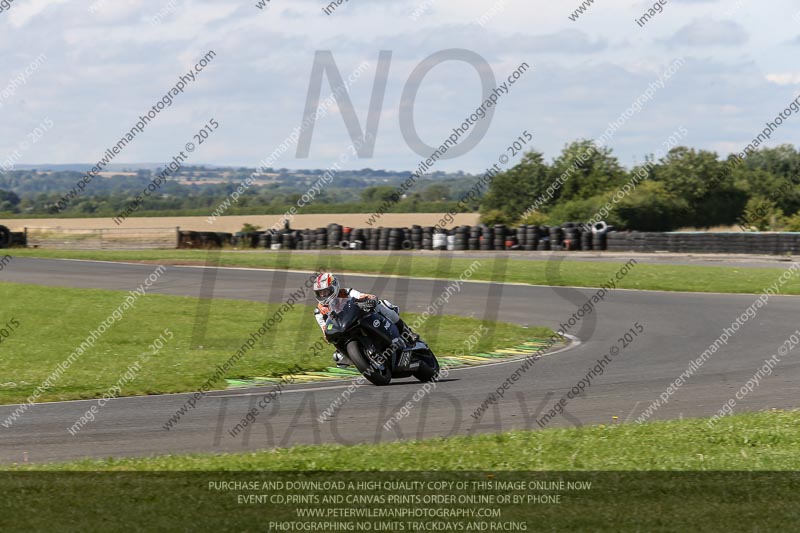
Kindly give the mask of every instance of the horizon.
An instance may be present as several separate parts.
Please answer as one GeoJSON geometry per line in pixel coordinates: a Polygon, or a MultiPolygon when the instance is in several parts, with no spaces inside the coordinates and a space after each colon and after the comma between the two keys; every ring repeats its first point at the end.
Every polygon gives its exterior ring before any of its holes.
{"type": "MultiPolygon", "coordinates": [[[[626,169],[638,164],[680,126],[689,131],[684,144],[723,155],[740,151],[799,93],[800,73],[792,61],[799,45],[800,11],[791,1],[781,0],[763,6],[744,0],[731,5],[720,0],[672,0],[643,25],[637,23],[651,3],[614,0],[573,12],[580,3],[537,6],[518,0],[500,0],[476,7],[453,0],[345,3],[326,16],[312,0],[281,3],[231,5],[209,0],[148,0],[131,4],[97,0],[88,7],[62,1],[26,0],[0,13],[0,45],[14,51],[0,56],[0,105],[5,119],[0,126],[0,160],[18,152],[15,162],[50,161],[47,165],[72,164],[63,161],[95,161],[163,98],[162,109],[143,122],[138,134],[114,161],[131,167],[141,161],[167,161],[211,118],[222,125],[195,154],[215,166],[256,168],[273,153],[276,157],[272,168],[325,169],[346,154],[356,131],[375,132],[372,157],[347,157],[342,168],[417,169],[421,157],[420,143],[437,146],[474,111],[494,81],[498,88],[524,63],[531,67],[499,96],[486,120],[478,120],[475,128],[486,128],[479,143],[456,158],[437,161],[434,171],[480,173],[526,128],[534,136],[533,145],[550,161],[573,139],[598,139],[612,122],[619,124],[606,143],[626,169]],[[287,141],[300,126],[318,87],[322,109],[311,138],[287,141]],[[383,105],[370,108],[377,91],[376,78],[385,80],[383,105]],[[428,73],[424,59],[451,49],[428,73]],[[39,127],[40,133],[26,147],[22,142],[39,127]],[[329,100],[336,93],[350,102],[329,100]]],[[[763,146],[798,145],[800,123],[792,117],[763,146]]]]}

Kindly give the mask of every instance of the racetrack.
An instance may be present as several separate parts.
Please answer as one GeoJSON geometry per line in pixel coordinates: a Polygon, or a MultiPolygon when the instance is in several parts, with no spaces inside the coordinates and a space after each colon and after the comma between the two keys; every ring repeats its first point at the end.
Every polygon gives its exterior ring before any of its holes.
{"type": "MultiPolygon", "coordinates": [[[[375,442],[538,427],[535,421],[582,378],[637,321],[645,331],[617,355],[583,395],[569,402],[563,415],[552,420],[547,427],[613,422],[611,417],[633,421],[757,298],[752,295],[696,294],[615,290],[569,332],[580,340],[579,346],[538,360],[478,422],[470,415],[520,364],[516,362],[454,370],[392,430],[383,430],[383,423],[415,394],[420,384],[413,380],[401,380],[388,387],[361,386],[330,421],[320,423],[316,417],[348,387],[349,382],[288,386],[256,424],[235,438],[226,434],[270,387],[210,393],[169,432],[162,427],[191,394],[122,398],[107,403],[95,422],[72,437],[66,430],[88,408],[90,401],[36,404],[9,429],[0,426],[0,462],[44,462],[90,457],[155,455],[196,452],[233,452],[303,444],[375,442]]],[[[777,349],[797,328],[798,297],[772,296],[767,306],[761,309],[656,412],[651,419],[714,415],[777,349]]],[[[478,283],[468,283],[449,303],[444,313],[556,328],[565,321],[597,290],[478,283]]],[[[151,291],[166,294],[281,302],[309,276],[305,273],[223,268],[218,270],[212,290],[203,268],[170,266],[151,291]]],[[[15,258],[2,273],[2,281],[58,286],[131,290],[153,271],[151,265],[15,258]]],[[[448,280],[412,280],[382,276],[345,275],[344,283],[395,301],[406,311],[421,312],[442,292],[448,280]]],[[[737,404],[737,410],[797,407],[796,385],[800,379],[800,367],[795,354],[789,354],[762,383],[737,404]]],[[[0,420],[4,420],[15,407],[1,406],[0,420]]],[[[558,260],[552,263],[551,275],[558,277],[558,260]]],[[[316,339],[319,331],[309,331],[309,339],[316,339]]]]}

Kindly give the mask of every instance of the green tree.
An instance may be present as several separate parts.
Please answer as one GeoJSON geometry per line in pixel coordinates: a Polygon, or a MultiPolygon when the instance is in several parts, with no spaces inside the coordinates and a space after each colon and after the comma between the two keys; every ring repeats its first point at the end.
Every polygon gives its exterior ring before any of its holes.
{"type": "Polygon", "coordinates": [[[512,168],[496,176],[490,185],[480,207],[480,212],[485,215],[494,210],[502,212],[504,219],[514,221],[520,218],[539,197],[545,194],[546,189],[551,183],[549,166],[545,162],[541,153],[533,151],[525,154],[521,162],[512,168]]]}
{"type": "Polygon", "coordinates": [[[369,187],[363,190],[361,197],[362,201],[369,203],[381,202],[389,202],[393,201],[393,198],[396,193],[396,188],[391,186],[372,186],[374,187],[369,187]]]}
{"type": "Polygon", "coordinates": [[[612,150],[606,147],[597,148],[591,140],[579,140],[565,146],[561,154],[553,162],[551,169],[551,182],[563,182],[553,198],[557,200],[587,199],[620,187],[626,180],[627,174],[616,157],[612,156],[612,150]]]}
{"type": "Polygon", "coordinates": [[[784,224],[783,230],[786,231],[796,232],[800,232],[800,213],[797,213],[792,216],[785,219],[784,224]]]}
{"type": "Polygon", "coordinates": [[[0,204],[6,204],[11,207],[15,207],[19,205],[21,200],[17,194],[12,191],[9,191],[0,189],[0,204]]]}
{"type": "Polygon", "coordinates": [[[636,190],[619,202],[615,210],[620,225],[632,229],[642,231],[672,231],[684,225],[684,221],[689,209],[689,205],[687,201],[668,191],[667,186],[662,182],[646,181],[639,184],[636,190]]]}
{"type": "Polygon", "coordinates": [[[769,173],[778,178],[797,181],[800,174],[800,154],[793,145],[786,144],[773,148],[763,148],[757,151],[750,153],[744,162],[744,167],[749,170],[760,170],[769,173]]]}
{"type": "Polygon", "coordinates": [[[709,227],[722,224],[726,225],[734,224],[741,213],[747,200],[748,194],[735,186],[733,175],[726,164],[719,160],[716,153],[702,150],[696,150],[684,147],[675,147],[650,170],[651,179],[664,184],[666,191],[687,202],[688,207],[683,226],[709,227]]]}
{"type": "Polygon", "coordinates": [[[754,229],[760,231],[774,231],[779,229],[784,222],[783,212],[773,200],[760,196],[754,196],[748,200],[740,221],[740,227],[746,231],[754,229]]]}
{"type": "Polygon", "coordinates": [[[494,209],[483,212],[480,219],[482,223],[492,226],[496,224],[505,224],[510,225],[514,223],[515,219],[511,218],[505,211],[497,209],[494,209]]]}
{"type": "Polygon", "coordinates": [[[746,192],[749,197],[761,196],[775,202],[780,209],[787,213],[796,213],[800,208],[800,187],[798,177],[791,179],[760,168],[749,169],[739,167],[734,173],[734,180],[737,188],[746,192]]]}
{"type": "Polygon", "coordinates": [[[423,191],[421,195],[424,201],[444,201],[449,199],[451,192],[449,186],[442,184],[432,184],[423,191]]]}
{"type": "MultiPolygon", "coordinates": [[[[560,202],[548,211],[550,224],[561,224],[565,222],[576,222],[583,223],[588,221],[593,218],[604,205],[609,202],[613,194],[612,192],[597,195],[590,198],[577,198],[570,200],[560,202]]],[[[604,219],[607,223],[615,225],[619,224],[616,213],[612,210],[604,219]]]]}

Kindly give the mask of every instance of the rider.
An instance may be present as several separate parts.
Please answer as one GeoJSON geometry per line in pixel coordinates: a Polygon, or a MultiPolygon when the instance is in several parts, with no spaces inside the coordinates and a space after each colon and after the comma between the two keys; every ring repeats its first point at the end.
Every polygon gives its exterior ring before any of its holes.
{"type": "MultiPolygon", "coordinates": [[[[326,321],[332,305],[336,299],[344,299],[352,297],[359,301],[371,300],[375,302],[375,311],[396,325],[407,347],[413,346],[419,338],[400,317],[399,308],[386,300],[379,300],[375,295],[363,293],[351,288],[341,288],[338,280],[333,273],[321,273],[315,280],[313,288],[318,305],[314,315],[324,335],[326,321]]],[[[332,357],[337,364],[347,364],[347,357],[337,350],[332,357]]]]}

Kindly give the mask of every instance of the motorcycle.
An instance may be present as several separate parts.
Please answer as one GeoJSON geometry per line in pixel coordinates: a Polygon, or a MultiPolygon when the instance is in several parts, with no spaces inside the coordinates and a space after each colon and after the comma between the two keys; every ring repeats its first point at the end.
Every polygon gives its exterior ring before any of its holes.
{"type": "Polygon", "coordinates": [[[396,326],[374,310],[375,301],[359,301],[352,297],[338,300],[332,306],[325,325],[325,336],[342,354],[346,354],[362,375],[373,384],[380,386],[389,384],[393,378],[404,378],[412,376],[425,383],[437,379],[440,367],[435,355],[427,344],[420,339],[411,347],[407,347],[396,326]]]}

